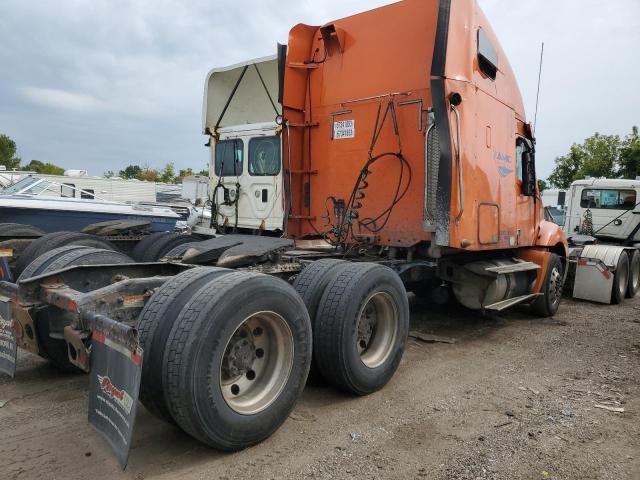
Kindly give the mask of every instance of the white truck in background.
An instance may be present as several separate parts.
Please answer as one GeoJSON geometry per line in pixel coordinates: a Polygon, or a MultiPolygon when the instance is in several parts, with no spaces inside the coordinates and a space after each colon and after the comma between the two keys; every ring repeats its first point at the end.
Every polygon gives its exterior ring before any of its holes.
{"type": "MultiPolygon", "coordinates": [[[[635,296],[640,288],[640,180],[613,179],[600,178],[579,180],[572,183],[566,193],[566,203],[564,223],[563,227],[570,245],[569,260],[569,281],[566,285],[571,289],[573,297],[604,303],[620,303],[625,297],[629,298],[635,296]]],[[[553,217],[552,211],[546,210],[553,217]]]]}
{"type": "Polygon", "coordinates": [[[195,231],[212,229],[220,233],[235,231],[243,232],[278,233],[283,231],[284,218],[283,172],[281,150],[281,128],[278,124],[282,110],[278,98],[278,74],[276,55],[256,59],[223,68],[217,68],[210,71],[205,82],[203,113],[203,133],[209,136],[210,158],[209,166],[210,178],[210,200],[195,231]]]}

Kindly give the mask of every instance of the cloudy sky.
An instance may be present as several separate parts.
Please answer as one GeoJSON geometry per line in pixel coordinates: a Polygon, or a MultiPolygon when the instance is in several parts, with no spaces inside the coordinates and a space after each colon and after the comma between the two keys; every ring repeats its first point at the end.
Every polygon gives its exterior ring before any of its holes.
{"type": "MultiPolygon", "coordinates": [[[[298,22],[317,24],[391,2],[382,0],[281,0],[274,2],[259,0],[60,0],[53,2],[35,2],[20,0],[0,0],[0,132],[15,138],[23,161],[34,159],[56,163],[68,168],[84,168],[94,175],[135,163],[159,167],[171,161],[178,167],[204,168],[208,159],[201,130],[201,102],[205,74],[212,68],[274,53],[276,42],[286,43],[288,29],[298,22]]],[[[555,157],[594,132],[625,135],[633,125],[640,124],[640,0],[543,0],[524,2],[509,0],[479,0],[510,59],[520,83],[528,116],[533,119],[540,42],[546,43],[538,127],[538,169],[541,176],[549,174],[555,157]]]]}

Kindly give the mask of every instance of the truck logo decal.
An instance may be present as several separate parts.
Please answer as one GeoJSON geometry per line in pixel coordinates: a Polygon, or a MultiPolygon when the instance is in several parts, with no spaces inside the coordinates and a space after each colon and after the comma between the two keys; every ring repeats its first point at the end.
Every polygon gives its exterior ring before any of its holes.
{"type": "Polygon", "coordinates": [[[129,415],[133,404],[133,400],[129,394],[125,391],[117,388],[111,381],[110,377],[97,375],[100,388],[104,392],[111,398],[129,415]]]}
{"type": "Polygon", "coordinates": [[[499,167],[498,165],[498,171],[501,177],[505,177],[509,175],[509,174],[513,172],[513,170],[505,166],[500,165],[499,167]]]}
{"type": "Polygon", "coordinates": [[[503,178],[511,174],[514,170],[505,164],[512,165],[512,159],[510,155],[505,154],[498,151],[494,151],[494,159],[496,163],[499,175],[503,178]]]}

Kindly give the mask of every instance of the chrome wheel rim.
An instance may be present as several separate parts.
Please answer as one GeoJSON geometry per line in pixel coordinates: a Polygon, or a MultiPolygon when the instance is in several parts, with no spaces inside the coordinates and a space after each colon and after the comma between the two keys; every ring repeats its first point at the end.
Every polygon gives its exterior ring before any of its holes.
{"type": "Polygon", "coordinates": [[[554,306],[559,303],[561,298],[562,292],[562,276],[558,268],[554,267],[551,273],[549,283],[549,292],[551,303],[554,306]]]}
{"type": "Polygon", "coordinates": [[[391,295],[385,292],[376,292],[368,297],[359,313],[357,329],[356,347],[362,362],[369,368],[376,368],[385,362],[393,351],[397,335],[398,325],[398,309],[391,295]]]}
{"type": "Polygon", "coordinates": [[[293,335],[286,321],[278,313],[268,311],[256,313],[246,318],[235,331],[227,343],[220,367],[220,388],[224,399],[228,406],[238,413],[248,415],[257,413],[265,409],[278,398],[288,380],[293,365],[294,351],[293,335]]]}

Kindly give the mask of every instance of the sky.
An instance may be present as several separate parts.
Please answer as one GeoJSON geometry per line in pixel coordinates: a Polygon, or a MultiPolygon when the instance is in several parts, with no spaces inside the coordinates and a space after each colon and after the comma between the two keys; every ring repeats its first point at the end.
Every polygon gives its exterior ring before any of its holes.
{"type": "MultiPolygon", "coordinates": [[[[10,135],[18,145],[18,154],[25,163],[32,159],[58,164],[69,169],[85,169],[95,176],[133,163],[158,168],[171,161],[179,168],[205,169],[207,161],[206,138],[201,134],[202,99],[205,76],[209,69],[275,53],[276,42],[286,43],[289,28],[297,23],[318,24],[392,2],[379,0],[217,0],[59,0],[52,2],[0,0],[0,132],[10,135]]],[[[640,125],[640,0],[534,0],[526,2],[509,0],[479,0],[513,66],[522,92],[529,120],[534,116],[540,44],[545,41],[545,50],[537,128],[537,167],[540,178],[549,175],[555,158],[567,152],[572,143],[579,142],[594,133],[627,135],[633,125],[640,125]]]]}

